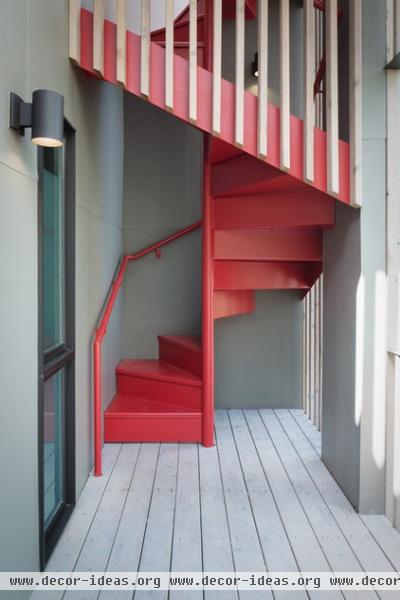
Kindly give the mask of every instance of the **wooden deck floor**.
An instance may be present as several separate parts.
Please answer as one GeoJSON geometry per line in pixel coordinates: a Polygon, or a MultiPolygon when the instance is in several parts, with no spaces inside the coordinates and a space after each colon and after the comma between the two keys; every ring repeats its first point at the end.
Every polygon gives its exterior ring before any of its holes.
{"type": "MultiPolygon", "coordinates": [[[[360,517],[353,509],[319,458],[320,435],[302,411],[274,410],[216,411],[216,447],[209,449],[193,444],[115,444],[104,447],[104,477],[90,477],[64,533],[48,565],[48,570],[108,571],[170,571],[265,571],[381,571],[400,570],[400,536],[383,516],[360,517]]],[[[277,598],[350,598],[387,598],[389,593],[361,592],[276,592],[272,595],[265,592],[241,592],[239,600],[277,598]]],[[[63,596],[69,600],[97,598],[98,592],[70,592],[63,596]]],[[[203,592],[171,592],[169,598],[183,598],[203,599],[203,592]]],[[[100,599],[132,598],[131,592],[101,592],[100,599]]],[[[168,598],[168,592],[142,592],[135,593],[134,598],[168,598]]],[[[215,600],[222,592],[205,592],[205,600],[215,600]]],[[[235,592],[223,592],[222,597],[231,600],[239,598],[235,592]]],[[[45,599],[61,598],[62,593],[46,592],[45,599]]]]}

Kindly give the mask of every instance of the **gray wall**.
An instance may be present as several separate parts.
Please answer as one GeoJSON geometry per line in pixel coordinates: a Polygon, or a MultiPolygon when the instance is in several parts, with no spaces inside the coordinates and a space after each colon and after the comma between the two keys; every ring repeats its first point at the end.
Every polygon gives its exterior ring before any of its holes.
{"type": "Polygon", "coordinates": [[[215,391],[217,407],[230,408],[254,407],[277,408],[301,408],[301,356],[302,332],[301,328],[302,308],[299,292],[264,291],[256,293],[256,309],[254,313],[215,321],[215,391]]]}
{"type": "MultiPolygon", "coordinates": [[[[65,95],[65,114],[76,129],[77,161],[77,238],[76,242],[77,280],[76,295],[77,303],[76,344],[77,454],[76,461],[78,494],[92,466],[92,431],[90,343],[96,319],[122,247],[121,211],[122,207],[122,91],[87,78],[73,68],[68,59],[68,3],[63,0],[51,1],[45,0],[1,2],[0,12],[0,273],[2,284],[0,320],[0,472],[1,483],[0,512],[0,570],[36,570],[39,566],[38,519],[37,410],[37,294],[37,184],[36,151],[30,140],[30,132],[24,140],[8,129],[9,105],[9,91],[15,91],[28,101],[33,90],[42,87],[53,89],[65,95]]],[[[110,326],[105,351],[106,374],[104,382],[106,394],[111,395],[114,382],[113,368],[120,356],[119,316],[110,326]]],[[[13,593],[12,599],[19,598],[19,593],[13,593]]]]}
{"type": "Polygon", "coordinates": [[[354,506],[358,505],[359,496],[360,438],[359,424],[355,418],[355,398],[356,392],[355,369],[356,345],[356,303],[357,287],[361,270],[360,241],[360,212],[338,204],[336,210],[336,228],[326,232],[324,236],[324,259],[323,366],[322,458],[354,506]]]}
{"type": "Polygon", "coordinates": [[[364,0],[363,5],[363,209],[352,216],[346,208],[338,208],[338,226],[332,231],[325,234],[324,344],[323,423],[322,450],[324,460],[355,506],[362,512],[384,512],[385,430],[385,267],[386,117],[385,54],[385,6],[383,2],[364,0]]]}
{"type": "MultiPolygon", "coordinates": [[[[201,209],[202,136],[198,131],[158,109],[126,93],[125,101],[124,251],[128,253],[136,251],[200,219],[201,209]]],[[[156,259],[154,254],[129,265],[123,292],[122,337],[122,353],[123,357],[153,358],[157,357],[157,334],[195,334],[201,331],[201,233],[197,231],[163,249],[160,261],[156,259]]]]}

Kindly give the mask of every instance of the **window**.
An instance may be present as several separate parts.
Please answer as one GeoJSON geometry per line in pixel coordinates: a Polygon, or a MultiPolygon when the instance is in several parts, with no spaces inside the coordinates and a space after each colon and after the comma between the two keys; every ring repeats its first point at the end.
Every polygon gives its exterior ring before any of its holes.
{"type": "Polygon", "coordinates": [[[74,130],[66,121],[63,148],[38,148],[39,194],[39,330],[38,334],[39,344],[39,488],[41,565],[44,566],[72,510],[75,500],[75,367],[74,355],[75,333],[75,173],[74,130]]]}

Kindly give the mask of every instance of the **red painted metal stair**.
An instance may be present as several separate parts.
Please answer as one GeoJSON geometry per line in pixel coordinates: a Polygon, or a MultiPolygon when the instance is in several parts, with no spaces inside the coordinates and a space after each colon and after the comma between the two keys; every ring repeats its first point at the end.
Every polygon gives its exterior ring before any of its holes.
{"type": "MultiPolygon", "coordinates": [[[[335,199],[327,194],[327,137],[324,131],[314,128],[314,178],[312,183],[304,179],[304,144],[302,119],[290,116],[290,169],[281,170],[281,115],[278,107],[268,103],[267,156],[259,156],[257,145],[258,97],[248,92],[244,93],[244,139],[239,148],[235,141],[235,85],[227,80],[221,80],[221,132],[213,138],[212,117],[212,73],[204,68],[206,45],[205,0],[199,0],[197,8],[197,119],[189,119],[189,29],[188,8],[175,19],[173,69],[174,76],[173,107],[165,105],[165,30],[151,33],[148,96],[141,95],[141,37],[131,32],[126,32],[126,90],[207,134],[203,194],[203,294],[206,281],[211,294],[203,296],[203,325],[204,357],[199,336],[159,336],[159,358],[155,360],[124,360],[116,368],[117,393],[104,415],[104,440],[108,442],[201,442],[212,445],[213,375],[213,320],[248,314],[255,311],[255,290],[298,290],[303,294],[314,284],[322,271],[322,230],[335,226],[335,199]]],[[[101,76],[93,67],[93,14],[82,8],[81,15],[80,65],[88,74],[116,84],[116,24],[104,21],[104,68],[101,76]]],[[[349,204],[349,145],[339,140],[339,192],[336,199],[349,204]]],[[[234,3],[223,0],[223,19],[234,17],[234,3]]],[[[256,0],[245,0],[246,18],[255,18],[256,0]]],[[[98,458],[100,444],[99,423],[97,419],[96,449],[98,458]]],[[[102,406],[98,394],[96,406],[102,406]]]]}
{"type": "Polygon", "coordinates": [[[105,412],[104,425],[104,441],[109,442],[201,442],[201,406],[202,382],[200,377],[202,360],[200,338],[179,336],[159,336],[160,360],[122,360],[116,370],[117,394],[105,412]]]}

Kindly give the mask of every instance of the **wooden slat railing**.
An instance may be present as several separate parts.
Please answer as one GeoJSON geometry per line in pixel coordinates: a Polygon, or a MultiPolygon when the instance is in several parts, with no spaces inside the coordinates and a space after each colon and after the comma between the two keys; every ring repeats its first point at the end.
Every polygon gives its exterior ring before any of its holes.
{"type": "Polygon", "coordinates": [[[196,123],[197,117],[197,0],[189,0],[189,8],[190,12],[189,21],[189,120],[196,123]]]}
{"type": "Polygon", "coordinates": [[[235,136],[235,141],[238,146],[243,146],[244,142],[244,63],[245,41],[245,7],[244,0],[236,0],[236,27],[235,50],[235,136]]]}
{"type": "MultiPolygon", "coordinates": [[[[182,93],[187,93],[187,109],[184,118],[201,128],[225,139],[229,128],[229,142],[255,155],[321,189],[357,207],[362,205],[361,172],[362,142],[362,87],[361,83],[362,65],[362,0],[353,0],[349,4],[349,47],[350,97],[347,109],[340,94],[338,55],[340,21],[344,13],[338,9],[338,0],[303,0],[303,42],[296,52],[304,57],[302,90],[304,111],[302,130],[291,115],[291,97],[294,80],[291,74],[290,58],[295,40],[290,31],[292,3],[288,0],[279,0],[279,16],[276,25],[280,33],[278,64],[280,89],[273,92],[280,97],[279,113],[267,103],[271,84],[267,65],[271,60],[271,42],[267,31],[276,12],[269,11],[269,0],[258,0],[258,98],[255,129],[246,111],[255,105],[245,87],[250,75],[244,76],[249,66],[245,53],[246,23],[245,0],[235,0],[236,15],[234,48],[224,48],[222,36],[223,0],[203,2],[206,8],[204,44],[207,66],[212,72],[211,85],[204,91],[204,77],[198,69],[198,34],[201,15],[197,0],[188,0],[187,21],[189,36],[187,47],[188,91],[177,90],[174,69],[182,69],[175,53],[182,53],[182,42],[174,32],[176,13],[174,0],[165,0],[165,81],[162,96],[165,108],[182,116],[182,93]],[[223,81],[223,54],[228,51],[235,54],[235,77],[232,106],[228,107],[231,124],[227,124],[225,87],[223,81]],[[339,137],[340,126],[350,122],[350,166],[339,137]],[[347,110],[347,115],[340,115],[340,111],[347,110]],[[319,153],[314,149],[319,143],[319,153]],[[320,128],[327,131],[321,135],[320,128]]],[[[151,0],[140,0],[141,9],[140,38],[140,94],[150,100],[151,62],[151,0]]],[[[116,8],[116,81],[127,86],[127,28],[127,0],[114,0],[116,8]]],[[[93,70],[104,76],[104,0],[93,0],[93,70]]],[[[77,64],[80,60],[80,0],[70,0],[70,57],[77,64]]],[[[399,0],[387,0],[393,3],[393,13],[399,0]]],[[[159,88],[155,87],[157,98],[159,103],[159,88]]]]}
{"type": "Polygon", "coordinates": [[[319,430],[321,426],[322,402],[322,354],[323,342],[322,322],[323,300],[323,276],[321,276],[309,291],[303,301],[303,409],[319,430]]]}
{"type": "Polygon", "coordinates": [[[221,76],[222,54],[222,0],[214,0],[213,9],[213,84],[212,128],[214,135],[219,135],[221,131],[221,76]]]}
{"type": "Polygon", "coordinates": [[[127,0],[117,0],[117,38],[116,42],[117,48],[117,60],[116,71],[117,81],[124,86],[126,85],[126,65],[127,61],[126,52],[127,24],[126,18],[127,14],[127,0]]]}
{"type": "Polygon", "coordinates": [[[281,149],[281,168],[285,170],[290,170],[290,144],[291,138],[290,133],[290,5],[289,0],[280,0],[280,127],[281,149]]]}
{"type": "Polygon", "coordinates": [[[140,90],[142,95],[147,98],[149,97],[150,89],[150,45],[151,41],[150,37],[151,33],[151,4],[150,0],[141,0],[141,77],[140,90]]]}
{"type": "Polygon", "coordinates": [[[169,110],[173,110],[174,104],[174,0],[166,0],[165,41],[165,105],[169,110]]]}
{"type": "Polygon", "coordinates": [[[81,46],[80,16],[81,12],[81,0],[70,0],[69,21],[69,58],[76,64],[80,64],[81,46]]]}
{"type": "Polygon", "coordinates": [[[327,142],[327,165],[328,191],[336,196],[339,192],[339,115],[338,74],[338,43],[337,0],[326,0],[326,95],[327,93],[326,104],[327,142]]]}
{"type": "Polygon", "coordinates": [[[314,181],[314,137],[315,115],[315,101],[313,88],[315,79],[315,64],[316,46],[315,48],[316,35],[315,12],[313,0],[304,0],[304,176],[307,181],[314,181]]]}
{"type": "Polygon", "coordinates": [[[267,109],[268,103],[268,0],[259,0],[258,23],[258,96],[259,100],[258,107],[258,155],[266,158],[268,149],[268,139],[267,135],[268,127],[268,113],[267,109]]]}
{"type": "Polygon", "coordinates": [[[93,7],[93,69],[101,75],[104,75],[104,4],[104,0],[94,0],[93,7]]]}

